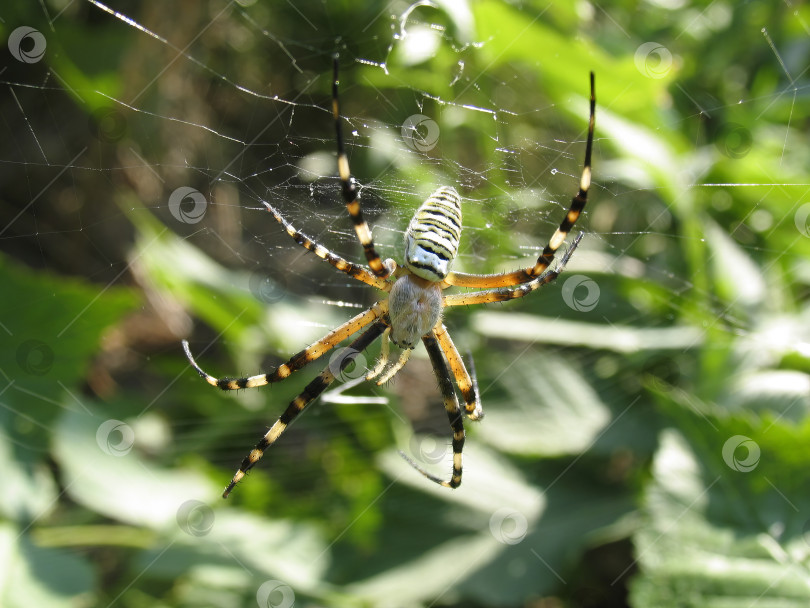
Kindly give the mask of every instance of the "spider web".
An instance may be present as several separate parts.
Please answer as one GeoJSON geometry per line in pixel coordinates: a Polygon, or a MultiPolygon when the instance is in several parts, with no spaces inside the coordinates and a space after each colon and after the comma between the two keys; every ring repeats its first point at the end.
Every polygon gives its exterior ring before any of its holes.
{"type": "MultiPolygon", "coordinates": [[[[264,6],[251,3],[224,3],[209,11],[195,7],[175,16],[169,7],[88,1],[44,11],[43,31],[21,24],[9,40],[9,56],[2,70],[6,151],[0,161],[7,189],[0,234],[0,247],[31,266],[82,276],[107,286],[130,277],[132,227],[138,217],[157,217],[165,227],[232,272],[249,272],[259,300],[279,291],[337,308],[366,306],[372,298],[367,287],[346,278],[294,245],[261,206],[269,200],[299,229],[352,262],[363,259],[339,194],[330,93],[332,53],[340,53],[343,128],[354,175],[360,184],[363,207],[382,256],[399,259],[403,233],[415,208],[437,185],[454,185],[464,196],[464,229],[457,269],[469,272],[497,272],[531,264],[560,221],[580,180],[587,114],[587,64],[571,79],[577,86],[547,94],[542,78],[520,62],[493,67],[478,56],[497,40],[475,38],[466,5],[440,2],[393,3],[353,14],[328,3],[281,6],[270,20],[264,6]],[[119,40],[108,57],[95,57],[81,35],[98,35],[119,40]],[[426,60],[442,58],[426,70],[426,60]]],[[[722,331],[738,332],[746,325],[690,277],[671,273],[673,244],[682,238],[700,240],[701,234],[676,234],[672,213],[655,196],[655,188],[604,153],[603,141],[626,152],[637,142],[632,128],[600,103],[590,204],[578,228],[589,233],[568,272],[594,270],[634,278],[646,275],[674,296],[655,303],[671,309],[673,317],[694,314],[682,306],[679,296],[693,289],[704,290],[699,313],[723,319],[722,331]]],[[[702,184],[699,171],[686,170],[678,184],[690,191],[717,187],[716,208],[729,207],[728,191],[745,187],[794,187],[802,184],[702,184]]],[[[731,158],[744,156],[751,147],[749,130],[728,128],[717,144],[731,158]]],[[[681,120],[700,120],[727,107],[705,107],[682,87],[683,97],[698,110],[681,120]]],[[[568,290],[568,312],[588,309],[592,290],[568,290]]],[[[766,31],[763,39],[793,86],[796,65],[787,65],[766,31]]],[[[766,211],[751,214],[751,229],[762,232],[774,222],[766,211]]],[[[660,77],[637,53],[637,69],[650,78],[660,77]]],[[[18,20],[40,23],[43,17],[28,6],[18,20]]],[[[668,50],[657,46],[646,51],[666,63],[668,50]]],[[[514,307],[542,313],[545,306],[520,303],[514,307]]],[[[624,322],[637,323],[644,315],[627,310],[624,322]]],[[[548,341],[566,343],[563,332],[549,332],[548,341]]],[[[754,282],[750,289],[760,298],[764,285],[754,282]]],[[[797,87],[786,110],[793,116],[797,87]]],[[[787,130],[781,156],[791,149],[787,130]]],[[[328,328],[331,319],[309,323],[328,328]]],[[[675,161],[663,154],[663,166],[675,161]]]]}
{"type": "MultiPolygon", "coordinates": [[[[331,107],[332,55],[339,52],[342,125],[353,173],[360,186],[363,208],[381,256],[401,260],[403,234],[415,209],[439,185],[454,185],[464,197],[464,230],[456,268],[468,272],[496,272],[531,265],[565,214],[582,172],[588,111],[588,69],[584,66],[573,89],[556,102],[540,93],[542,81],[524,66],[491,71],[475,55],[488,42],[474,39],[465,7],[422,2],[381,6],[354,14],[329,3],[275,7],[272,21],[261,4],[223,3],[211,11],[196,6],[176,15],[170,6],[87,1],[49,11],[22,10],[3,71],[5,151],[0,159],[9,204],[3,207],[0,247],[32,268],[84,277],[106,289],[133,284],[146,294],[147,312],[123,350],[175,352],[195,327],[214,329],[191,347],[197,354],[209,344],[229,351],[238,367],[220,373],[253,373],[268,352],[274,365],[380,297],[373,290],[343,275],[294,244],[261,204],[269,201],[297,228],[351,262],[365,261],[340,195],[331,107]],[[206,317],[208,303],[231,296],[236,289],[265,311],[247,322],[250,331],[235,332],[249,303],[232,304],[228,319],[206,317]],[[425,67],[426,60],[439,54],[443,68],[438,75],[425,67]],[[168,234],[191,248],[180,251],[164,245],[168,234]],[[99,56],[86,40],[96,38],[106,54],[99,56]]],[[[458,310],[448,322],[464,354],[476,347],[475,332],[468,331],[468,311],[458,310]]],[[[421,347],[398,383],[403,387],[429,372],[421,347]]],[[[249,424],[228,442],[240,451],[253,442],[256,429],[249,424]]],[[[254,410],[266,407],[266,396],[253,392],[239,396],[243,405],[254,410]]],[[[614,197],[602,176],[594,181],[594,198],[614,197]]],[[[385,392],[371,386],[357,390],[373,396],[353,399],[385,400],[385,392]]],[[[547,314],[570,309],[557,297],[547,314]]],[[[600,234],[582,222],[597,243],[600,234]]],[[[447,425],[439,408],[437,428],[447,425]]],[[[233,414],[252,420],[253,411],[233,414]]],[[[598,144],[594,163],[602,164],[598,144]]],[[[221,462],[230,469],[232,454],[221,462]]],[[[372,365],[374,352],[362,363],[372,365]]]]}
{"type": "MultiPolygon", "coordinates": [[[[466,5],[451,3],[396,3],[351,13],[329,3],[280,6],[271,19],[259,3],[223,3],[213,10],[194,8],[177,15],[157,4],[134,9],[127,4],[88,0],[47,15],[42,30],[21,25],[2,74],[6,152],[0,160],[7,188],[0,247],[31,266],[81,276],[108,287],[138,276],[131,249],[137,219],[157,217],[164,227],[228,271],[262,303],[303,302],[327,307],[305,309],[281,350],[294,350],[347,315],[341,308],[363,308],[375,297],[366,286],[346,278],[295,245],[262,207],[270,201],[299,229],[352,262],[363,258],[339,193],[331,103],[331,55],[340,53],[342,124],[353,173],[360,186],[363,208],[382,256],[400,259],[403,233],[414,210],[438,185],[454,185],[464,197],[464,230],[456,268],[468,272],[495,272],[530,265],[563,217],[582,171],[587,114],[587,64],[564,89],[520,62],[486,63],[479,56],[499,40],[475,38],[466,5]],[[80,36],[97,35],[118,40],[109,56],[95,58],[80,36]]],[[[595,271],[633,279],[646,276],[664,288],[652,306],[670,309],[671,317],[717,316],[721,331],[744,332],[745,322],[720,303],[701,282],[670,270],[682,239],[700,240],[701,234],[677,234],[671,211],[656,198],[655,188],[604,152],[606,142],[627,153],[647,143],[612,112],[610,99],[597,110],[593,182],[588,209],[577,228],[589,233],[567,270],[572,280],[557,298],[510,304],[511,308],[545,317],[589,313],[599,298],[599,285],[579,272],[595,271]],[[703,292],[698,312],[683,307],[680,295],[696,289],[703,292]]],[[[563,323],[532,334],[543,342],[617,348],[614,333],[571,336],[571,327],[563,323]]],[[[649,323],[651,318],[619,301],[602,301],[596,322],[649,323]]],[[[728,190],[765,184],[701,184],[699,172],[686,169],[677,184],[688,190],[717,188],[716,207],[729,206],[728,190]]],[[[750,148],[750,131],[731,128],[719,142],[728,157],[743,157],[750,148]]],[[[505,317],[480,317],[476,327],[494,336],[521,338],[520,324],[507,327],[505,317]]],[[[668,50],[658,46],[646,52],[663,60],[660,66],[636,62],[646,79],[658,78],[668,50]]],[[[683,88],[683,98],[699,109],[691,121],[728,108],[705,107],[683,88]]],[[[751,215],[753,230],[764,230],[771,219],[762,211],[751,215]]],[[[664,339],[688,349],[694,336],[669,334],[664,339]]],[[[171,342],[189,333],[189,318],[174,327],[171,342]]],[[[767,34],[766,41],[791,81],[790,71],[767,34]]],[[[748,296],[761,297],[763,285],[753,281],[748,296]]],[[[42,22],[42,15],[23,14],[19,21],[42,22]]],[[[470,311],[452,311],[462,327],[470,311]]],[[[658,161],[665,167],[676,162],[664,153],[658,161]]],[[[611,87],[597,76],[597,93],[611,87]]],[[[751,261],[733,258],[743,269],[751,261]]],[[[667,325],[666,314],[652,322],[667,325]]],[[[662,337],[651,333],[649,345],[662,337]]]]}
{"type": "MultiPolygon", "coordinates": [[[[505,59],[524,32],[537,25],[585,21],[598,30],[628,25],[617,10],[591,4],[507,7],[529,18],[516,33],[478,36],[466,3],[447,0],[384,3],[349,8],[337,0],[294,2],[149,3],[45,0],[16,7],[13,17],[3,16],[8,45],[0,70],[2,108],[0,250],[35,272],[81,277],[103,293],[123,284],[143,295],[143,318],[113,334],[100,357],[116,377],[127,377],[142,401],[127,412],[140,440],[152,447],[156,410],[170,417],[178,386],[164,378],[190,376],[178,343],[189,335],[201,365],[213,373],[255,373],[260,363],[275,364],[372,302],[380,295],[296,246],[262,206],[271,202],[295,227],[351,262],[364,260],[340,194],[331,108],[332,55],[339,52],[342,126],[351,165],[379,253],[400,261],[404,232],[415,209],[438,185],[453,185],[463,196],[464,227],[456,270],[487,274],[531,265],[562,219],[580,182],[587,130],[589,57],[596,57],[597,116],[590,201],[576,229],[587,233],[561,279],[531,297],[506,304],[449,310],[446,321],[465,359],[474,352],[487,419],[466,453],[486,479],[502,478],[498,457],[474,459],[480,446],[523,456],[577,456],[557,477],[537,477],[546,488],[579,482],[563,475],[592,447],[618,470],[627,444],[643,459],[654,449],[651,425],[637,404],[647,377],[689,386],[701,341],[721,337],[709,348],[722,352],[733,339],[740,358],[771,372],[763,344],[807,353],[808,336],[757,326],[770,304],[769,279],[790,247],[775,251],[774,241],[800,247],[810,235],[806,154],[792,124],[807,120],[801,103],[807,59],[764,30],[759,48],[782,80],[763,100],[744,89],[734,103],[715,100],[698,79],[652,90],[681,60],[661,44],[641,41],[629,67],[580,40],[505,59]],[[724,177],[722,162],[746,163],[751,183],[724,177]],[[739,117],[754,108],[771,120],[767,135],[739,117]],[[558,416],[539,432],[516,439],[528,419],[543,425],[546,411],[558,416]],[[656,130],[695,136],[661,146],[656,130]],[[237,368],[223,368],[217,350],[228,350],[237,368]],[[771,196],[784,207],[781,217],[767,204],[771,196]],[[176,356],[177,363],[156,362],[156,353],[176,356]],[[688,215],[699,199],[710,212],[688,215]]],[[[378,406],[394,396],[427,429],[436,430],[447,457],[447,419],[441,407],[434,408],[438,423],[419,410],[438,394],[420,348],[392,385],[381,390],[353,375],[327,402],[371,406],[386,422],[401,414],[378,406]]],[[[256,418],[268,419],[268,393],[239,393],[240,407],[220,413],[225,397],[210,391],[223,431],[207,460],[230,472],[257,436],[256,418]]],[[[188,419],[171,419],[172,448],[154,449],[169,461],[197,453],[219,429],[195,436],[199,413],[187,405],[188,419]]],[[[305,451],[287,437],[261,465],[281,485],[321,480],[321,463],[310,472],[283,468],[305,451]]],[[[722,29],[725,8],[718,3],[683,30],[694,38],[722,29]]],[[[311,369],[272,389],[272,417],[313,375],[311,369]]],[[[492,504],[482,492],[443,498],[455,507],[484,498],[482,512],[492,504]]],[[[7,389],[28,379],[18,368],[0,367],[7,389]]],[[[377,496],[356,499],[348,530],[377,496]]],[[[89,505],[105,517],[103,487],[89,505]]],[[[369,469],[368,459],[347,466],[355,476],[369,469]]],[[[346,433],[346,424],[326,428],[331,440],[346,433]]],[[[94,321],[94,299],[79,313],[94,321]]],[[[94,393],[106,378],[95,370],[94,393]]],[[[552,568],[548,588],[562,579],[552,568]]],[[[13,334],[0,317],[0,335],[13,334]]],[[[551,545],[570,549],[568,537],[551,545]]],[[[447,473],[440,457],[432,470],[447,473]]],[[[48,379],[64,393],[61,377],[48,379]]],[[[311,408],[310,419],[330,408],[311,408]]],[[[524,597],[499,599],[517,605],[524,597]]]]}
{"type": "Polygon", "coordinates": [[[89,1],[50,18],[51,49],[64,44],[66,59],[53,65],[16,62],[5,75],[7,101],[16,114],[6,119],[7,140],[18,148],[2,161],[8,173],[21,172],[19,198],[30,201],[4,223],[3,244],[34,266],[51,267],[105,281],[121,270],[120,251],[100,233],[115,233],[128,223],[115,201],[119,183],[133,191],[142,206],[229,268],[275,267],[274,278],[312,295],[321,283],[349,285],[343,277],[331,275],[292,260],[303,257],[262,208],[261,201],[271,201],[297,227],[350,260],[363,259],[340,198],[334,158],[334,128],[330,113],[331,52],[341,52],[343,126],[354,175],[360,184],[363,206],[383,257],[399,257],[404,229],[415,208],[437,185],[452,184],[465,196],[465,229],[458,267],[476,273],[518,267],[517,260],[535,258],[562,216],[578,183],[584,149],[584,121],[587,117],[587,69],[582,70],[580,92],[570,94],[580,116],[579,129],[548,100],[499,99],[519,95],[510,89],[524,74],[491,76],[471,62],[480,43],[461,30],[466,15],[443,13],[425,2],[368,16],[367,31],[359,27],[359,39],[341,40],[336,33],[314,29],[315,21],[329,23],[329,5],[314,13],[290,7],[283,17],[309,36],[287,37],[262,25],[258,7],[229,4],[213,15],[187,14],[174,23],[167,15],[118,12],[115,5],[89,1]],[[77,58],[69,46],[76,21],[127,39],[120,47],[121,85],[106,89],[103,73],[80,89],[64,73],[77,58]],[[405,80],[407,66],[424,58],[426,50],[442,49],[452,58],[439,82],[446,92],[432,92],[405,80]],[[78,193],[65,191],[55,213],[40,213],[50,180],[80,185],[78,193]],[[71,232],[83,233],[80,254],[62,260],[56,251],[71,232]],[[476,159],[464,145],[479,138],[487,143],[476,159]],[[80,116],[75,105],[93,109],[89,119],[80,116]],[[532,126],[524,136],[513,136],[524,123],[532,126]],[[44,120],[36,110],[47,106],[44,120]]]}

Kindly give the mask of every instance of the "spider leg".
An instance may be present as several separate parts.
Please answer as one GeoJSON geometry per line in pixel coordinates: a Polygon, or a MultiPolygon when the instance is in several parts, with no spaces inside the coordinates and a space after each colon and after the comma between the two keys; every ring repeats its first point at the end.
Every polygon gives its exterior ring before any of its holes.
{"type": "Polygon", "coordinates": [[[395,364],[390,367],[376,382],[377,386],[381,386],[387,382],[403,368],[409,359],[413,349],[408,348],[401,351],[400,356],[395,364]]]}
{"type": "Polygon", "coordinates": [[[467,369],[444,324],[440,322],[433,328],[440,347],[455,378],[458,387],[464,399],[467,416],[472,420],[480,420],[483,416],[483,412],[474,371],[474,366],[470,357],[470,368],[472,374],[468,373],[467,369]]]}
{"type": "Polygon", "coordinates": [[[363,247],[370,268],[374,275],[381,278],[386,278],[393,272],[393,268],[389,265],[383,263],[374,246],[371,231],[363,216],[359,200],[360,196],[354,179],[351,175],[348,158],[345,151],[339,108],[338,89],[339,85],[338,74],[339,64],[338,55],[334,54],[333,62],[332,113],[335,121],[338,156],[338,166],[341,183],[341,191],[358,238],[363,247]]]}
{"type": "Polygon", "coordinates": [[[574,196],[565,217],[538,258],[536,264],[532,267],[511,272],[497,274],[481,275],[461,273],[451,273],[444,279],[448,285],[486,289],[512,286],[533,281],[541,275],[549,266],[553,260],[556,252],[562,245],[566,237],[578,219],[587,202],[587,196],[591,181],[591,163],[595,117],[595,94],[594,75],[591,71],[590,78],[590,114],[583,172],[582,171],[578,193],[574,196]]]}
{"type": "Polygon", "coordinates": [[[376,383],[379,387],[388,381],[406,364],[410,357],[412,349],[403,349],[397,362],[391,366],[383,373],[389,361],[390,353],[390,341],[391,327],[389,326],[383,334],[381,351],[379,360],[375,366],[364,378],[368,381],[377,379],[376,383]]]}
{"type": "Polygon", "coordinates": [[[369,381],[377,377],[383,370],[388,362],[390,353],[390,344],[389,337],[392,329],[388,327],[383,334],[380,357],[374,368],[365,376],[365,380],[369,381]]]}
{"type": "Polygon", "coordinates": [[[580,233],[574,240],[560,260],[556,268],[548,270],[532,281],[512,287],[506,287],[475,292],[454,294],[443,297],[443,306],[454,306],[480,304],[504,301],[522,297],[555,280],[563,270],[582,238],[584,233],[580,233]]]}
{"type": "Polygon", "coordinates": [[[349,262],[313,240],[290,224],[275,208],[268,203],[263,201],[264,205],[295,242],[324,260],[337,269],[351,277],[372,286],[385,291],[390,290],[390,284],[383,279],[375,276],[362,266],[349,262]]]}
{"type": "Polygon", "coordinates": [[[201,369],[192,356],[188,342],[184,340],[182,344],[189,362],[202,378],[211,385],[224,390],[235,390],[262,386],[283,380],[296,371],[325,354],[345,339],[386,314],[388,309],[388,300],[382,300],[367,310],[347,321],[295,355],[275,369],[275,371],[248,377],[238,378],[225,377],[220,379],[212,376],[201,369]]]}
{"type": "Polygon", "coordinates": [[[456,394],[451,380],[450,373],[435,332],[431,329],[431,332],[422,338],[428,353],[438,382],[453,433],[452,447],[453,451],[453,461],[452,474],[450,480],[444,480],[429,473],[400,451],[400,455],[412,466],[430,480],[444,487],[455,488],[461,484],[462,478],[462,451],[465,440],[465,434],[461,412],[456,394]]]}
{"type": "Polygon", "coordinates": [[[319,375],[305,387],[302,393],[292,400],[286,409],[272,426],[251,451],[243,460],[223,494],[223,499],[227,497],[236,485],[244,476],[261,458],[268,447],[274,443],[285,430],[306,407],[310,403],[323,393],[336,378],[336,374],[342,372],[354,359],[358,354],[364,350],[382,334],[387,324],[385,320],[379,320],[366,330],[348,346],[347,355],[342,358],[338,365],[328,364],[319,375]]]}

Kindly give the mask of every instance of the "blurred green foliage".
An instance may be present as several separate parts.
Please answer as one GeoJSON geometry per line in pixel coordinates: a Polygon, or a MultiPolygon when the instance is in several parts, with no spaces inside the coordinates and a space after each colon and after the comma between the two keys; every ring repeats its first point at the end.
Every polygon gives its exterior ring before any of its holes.
{"type": "MultiPolygon", "coordinates": [[[[41,31],[48,48],[42,60],[22,60],[37,49],[36,37],[8,50],[3,68],[0,219],[0,471],[0,606],[292,606],[367,606],[800,607],[810,601],[810,506],[807,497],[810,432],[810,223],[807,79],[810,9],[799,4],[707,2],[512,3],[497,1],[363,4],[330,0],[324,3],[132,3],[100,4],[13,3],[0,26],[5,41],[22,25],[41,31]],[[449,429],[428,362],[418,352],[388,387],[343,385],[302,415],[226,503],[218,494],[258,435],[317,372],[308,369],[271,388],[226,394],[212,389],[189,368],[178,342],[187,337],[201,365],[213,373],[252,373],[279,363],[376,297],[297,249],[259,204],[272,199],[295,224],[351,260],[361,259],[333,179],[329,70],[333,51],[340,50],[342,107],[352,165],[383,253],[395,256],[412,210],[438,183],[454,183],[465,194],[465,235],[458,265],[467,272],[495,272],[529,263],[560,220],[580,177],[587,116],[587,74],[594,71],[598,98],[593,188],[582,226],[587,236],[560,280],[533,296],[503,305],[449,311],[446,318],[457,345],[473,356],[487,417],[467,431],[464,484],[453,492],[431,485],[398,457],[397,448],[421,458],[431,471],[448,472],[449,429]],[[420,154],[403,145],[401,125],[417,113],[436,121],[439,145],[420,154]],[[199,224],[168,201],[180,185],[203,192],[208,206],[199,224]],[[305,160],[320,179],[306,179],[305,160]]],[[[349,371],[356,376],[377,356],[375,346],[349,371]]]]}

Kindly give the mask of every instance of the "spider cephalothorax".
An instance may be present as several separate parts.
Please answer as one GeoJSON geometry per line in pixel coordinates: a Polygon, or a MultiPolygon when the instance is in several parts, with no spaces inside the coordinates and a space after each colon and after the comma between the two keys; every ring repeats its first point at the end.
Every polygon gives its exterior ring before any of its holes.
{"type": "Polygon", "coordinates": [[[297,354],[273,371],[245,378],[216,378],[203,371],[194,361],[187,342],[182,343],[192,366],[208,383],[224,390],[255,387],[281,381],[307,364],[319,358],[353,334],[364,331],[343,351],[350,354],[330,364],[296,397],[243,461],[222,495],[226,497],[305,407],[320,395],[351,362],[356,354],[366,349],[379,337],[383,338],[379,363],[365,376],[382,384],[395,375],[420,339],[425,346],[437,379],[453,434],[453,463],[450,480],[443,480],[425,471],[408,459],[410,463],[429,479],[443,486],[454,488],[460,485],[462,474],[462,450],[465,437],[461,410],[453,384],[453,378],[465,402],[465,413],[472,420],[480,419],[483,413],[475,379],[468,371],[441,318],[444,307],[504,301],[524,296],[556,279],[575,249],[582,235],[577,236],[555,268],[550,267],[555,255],[584,208],[590,183],[595,109],[594,78],[591,72],[590,114],[584,166],[578,193],[574,197],[566,215],[533,266],[501,274],[481,275],[452,272],[452,264],[457,254],[461,232],[461,198],[453,187],[439,187],[416,211],[406,231],[403,264],[399,269],[393,260],[382,261],[375,249],[370,229],[363,217],[356,184],[351,175],[342,137],[338,98],[338,62],[335,56],[332,111],[336,127],[339,173],[343,197],[368,263],[368,268],[349,262],[316,243],[288,223],[274,207],[265,202],[265,207],[296,242],[347,275],[387,293],[385,297],[297,354]],[[403,350],[396,364],[389,365],[390,341],[403,350]],[[443,291],[452,286],[474,288],[478,291],[445,295],[443,291]]]}
{"type": "Polygon", "coordinates": [[[411,273],[407,273],[397,279],[390,290],[388,300],[389,304],[390,334],[391,341],[399,347],[410,349],[416,345],[423,335],[427,334],[441,318],[442,312],[442,292],[440,284],[430,282],[411,273]]]}

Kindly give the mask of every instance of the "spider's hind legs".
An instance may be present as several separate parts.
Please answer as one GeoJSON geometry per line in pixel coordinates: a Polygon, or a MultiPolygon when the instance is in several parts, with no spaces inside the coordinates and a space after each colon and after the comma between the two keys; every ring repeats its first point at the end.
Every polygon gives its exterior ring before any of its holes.
{"type": "Polygon", "coordinates": [[[460,484],[460,479],[457,483],[456,480],[446,481],[428,472],[420,466],[411,458],[405,454],[402,450],[398,450],[399,455],[412,467],[426,478],[443,487],[454,488],[458,487],[460,484]]]}
{"type": "Polygon", "coordinates": [[[477,378],[474,360],[471,352],[468,351],[467,355],[468,363],[467,365],[470,378],[471,389],[473,396],[473,404],[466,403],[465,408],[468,419],[475,422],[482,420],[484,417],[484,413],[477,378]],[[469,407],[472,405],[472,409],[469,407]]]}

